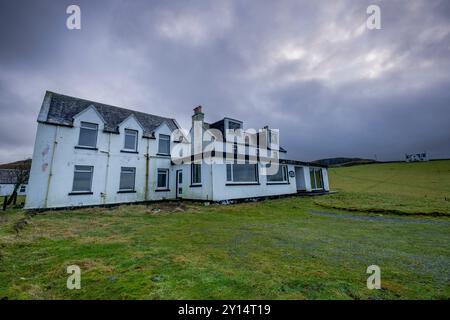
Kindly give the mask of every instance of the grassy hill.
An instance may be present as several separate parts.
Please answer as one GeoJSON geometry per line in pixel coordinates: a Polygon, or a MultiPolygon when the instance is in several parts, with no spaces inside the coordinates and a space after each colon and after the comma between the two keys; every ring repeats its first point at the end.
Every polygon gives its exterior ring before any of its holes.
{"type": "Polygon", "coordinates": [[[0,169],[21,169],[30,170],[32,160],[30,159],[25,159],[27,160],[22,160],[4,164],[0,164],[0,169]]]}
{"type": "Polygon", "coordinates": [[[329,168],[329,176],[331,188],[339,192],[327,197],[317,198],[316,203],[324,206],[349,210],[394,213],[450,215],[450,160],[409,163],[393,163],[375,164],[347,167],[329,168]]]}

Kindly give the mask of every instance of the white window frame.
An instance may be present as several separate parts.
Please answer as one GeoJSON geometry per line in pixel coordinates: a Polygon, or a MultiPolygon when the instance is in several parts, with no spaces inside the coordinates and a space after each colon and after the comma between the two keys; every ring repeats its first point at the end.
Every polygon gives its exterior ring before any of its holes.
{"type": "Polygon", "coordinates": [[[157,174],[156,189],[160,190],[164,190],[169,189],[169,169],[162,168],[158,168],[160,169],[157,169],[157,174]],[[163,171],[166,175],[165,184],[167,184],[163,187],[158,186],[159,176],[163,171]]]}
{"type": "Polygon", "coordinates": [[[202,165],[200,164],[195,163],[191,163],[191,185],[201,185],[202,181],[202,165]],[[199,168],[199,181],[194,181],[194,177],[195,177],[194,173],[194,169],[195,167],[199,168]]]}
{"type": "Polygon", "coordinates": [[[125,129],[124,132],[124,146],[123,150],[129,151],[133,151],[137,152],[138,150],[138,139],[139,133],[137,130],[129,129],[125,129]],[[135,139],[135,145],[133,149],[126,148],[126,139],[127,135],[134,135],[135,139]]]}
{"type": "Polygon", "coordinates": [[[170,147],[171,143],[170,139],[170,135],[163,134],[159,134],[158,145],[158,154],[165,155],[170,155],[170,147]],[[160,151],[161,145],[161,140],[165,140],[168,141],[169,146],[168,151],[169,149],[168,153],[165,153],[160,151]]]}
{"type": "Polygon", "coordinates": [[[92,192],[92,187],[94,171],[94,167],[93,166],[83,165],[75,165],[74,167],[74,171],[72,189],[72,193],[81,193],[92,192]],[[90,187],[89,190],[74,190],[75,184],[75,176],[77,172],[85,173],[87,172],[91,173],[90,183],[90,187]],[[80,169],[82,167],[86,167],[90,169],[80,169]],[[77,168],[78,166],[78,170],[77,168]]]}
{"type": "Polygon", "coordinates": [[[98,125],[99,124],[82,121],[80,123],[79,137],[78,142],[78,146],[87,148],[91,148],[95,149],[97,147],[98,137],[98,125]],[[84,145],[80,144],[82,130],[87,130],[96,131],[95,140],[94,146],[88,145],[84,145]],[[96,126],[96,130],[91,127],[89,127],[89,125],[96,126]]]}
{"type": "Polygon", "coordinates": [[[259,184],[259,173],[258,164],[250,164],[246,163],[249,165],[254,165],[255,167],[255,174],[256,180],[250,181],[234,181],[234,166],[240,164],[234,163],[227,163],[226,166],[226,180],[227,184],[259,184]],[[228,173],[228,166],[232,167],[231,168],[231,180],[229,180],[228,173]]]}
{"type": "MultiPolygon", "coordinates": [[[[269,180],[269,177],[274,175],[266,175],[267,183],[270,184],[284,184],[289,182],[288,173],[288,166],[284,164],[279,164],[279,170],[282,170],[282,180],[269,180]]],[[[267,166],[269,166],[268,164],[267,166]]]]}
{"type": "Polygon", "coordinates": [[[136,177],[136,168],[134,167],[121,167],[119,183],[119,191],[135,191],[136,177]],[[122,180],[122,174],[132,174],[133,176],[133,188],[121,188],[122,180]],[[126,170],[129,170],[127,173],[126,170]],[[131,168],[132,170],[132,171],[130,170],[131,168]]]}
{"type": "Polygon", "coordinates": [[[309,168],[310,176],[311,190],[324,190],[324,184],[323,173],[321,168],[309,168]],[[316,179],[316,172],[320,172],[318,171],[322,172],[320,173],[322,186],[323,187],[317,188],[316,179]],[[311,182],[311,176],[314,176],[314,188],[311,182]]]}

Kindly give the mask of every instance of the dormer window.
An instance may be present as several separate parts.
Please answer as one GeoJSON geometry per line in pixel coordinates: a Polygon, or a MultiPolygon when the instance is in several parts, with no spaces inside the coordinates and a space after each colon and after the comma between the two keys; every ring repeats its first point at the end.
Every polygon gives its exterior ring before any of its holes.
{"type": "Polygon", "coordinates": [[[235,121],[229,120],[228,121],[228,129],[234,130],[241,129],[242,127],[241,123],[235,121]]]}
{"type": "Polygon", "coordinates": [[[161,134],[159,135],[158,150],[158,154],[166,155],[170,155],[170,136],[168,135],[161,134]]]}
{"type": "Polygon", "coordinates": [[[124,145],[124,149],[128,151],[137,151],[138,143],[138,131],[129,129],[125,129],[125,136],[124,145]]]}
{"type": "Polygon", "coordinates": [[[81,122],[78,146],[90,148],[96,148],[97,139],[98,131],[98,125],[93,123],[83,122],[81,122]]]}

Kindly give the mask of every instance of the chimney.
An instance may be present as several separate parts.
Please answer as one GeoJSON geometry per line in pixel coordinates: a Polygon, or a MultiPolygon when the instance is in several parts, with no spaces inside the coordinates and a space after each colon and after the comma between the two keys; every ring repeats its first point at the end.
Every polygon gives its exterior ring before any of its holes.
{"type": "Polygon", "coordinates": [[[192,117],[192,121],[201,121],[203,124],[204,118],[204,113],[202,111],[202,106],[198,106],[192,110],[194,110],[194,113],[192,117]]]}

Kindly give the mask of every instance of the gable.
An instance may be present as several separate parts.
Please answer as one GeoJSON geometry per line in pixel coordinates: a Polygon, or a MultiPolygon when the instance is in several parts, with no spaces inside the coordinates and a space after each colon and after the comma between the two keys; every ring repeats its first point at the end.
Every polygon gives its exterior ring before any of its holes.
{"type": "Polygon", "coordinates": [[[176,122],[172,119],[145,113],[91,101],[59,94],[51,92],[47,92],[38,118],[38,122],[57,125],[73,126],[74,116],[79,114],[92,105],[104,121],[104,129],[106,132],[119,133],[119,125],[132,115],[134,116],[143,129],[143,136],[149,138],[153,138],[153,131],[157,128],[164,122],[173,130],[178,128],[176,122]]]}

